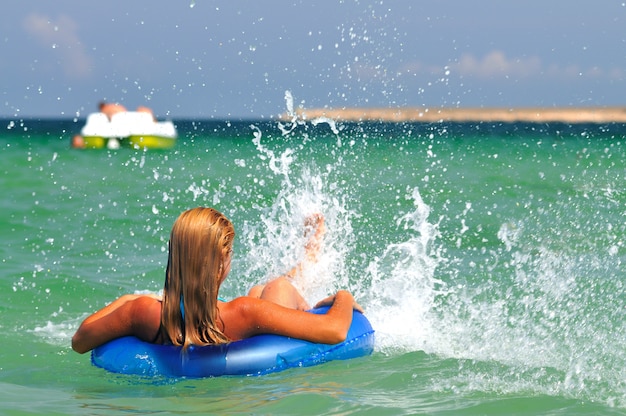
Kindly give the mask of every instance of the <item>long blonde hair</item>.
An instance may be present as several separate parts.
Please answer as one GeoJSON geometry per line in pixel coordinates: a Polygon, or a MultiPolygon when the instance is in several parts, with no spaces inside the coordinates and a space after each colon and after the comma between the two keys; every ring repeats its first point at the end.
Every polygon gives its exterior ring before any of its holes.
{"type": "Polygon", "coordinates": [[[219,313],[217,306],[218,290],[227,273],[226,262],[231,251],[235,234],[233,225],[224,215],[212,208],[197,207],[182,213],[174,223],[170,237],[168,262],[164,288],[161,319],[161,329],[173,344],[186,348],[191,345],[222,344],[230,341],[218,326],[219,313]]]}

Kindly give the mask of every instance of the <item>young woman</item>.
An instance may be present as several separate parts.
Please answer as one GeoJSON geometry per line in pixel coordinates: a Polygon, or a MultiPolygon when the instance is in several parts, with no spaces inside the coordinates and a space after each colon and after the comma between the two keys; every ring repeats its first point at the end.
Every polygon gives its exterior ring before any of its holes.
{"type": "MultiPolygon", "coordinates": [[[[175,222],[170,237],[168,262],[162,299],[155,295],[124,295],[84,320],[72,339],[72,348],[79,353],[84,353],[115,338],[131,335],[148,342],[182,346],[226,343],[265,333],[277,334],[318,343],[334,344],[344,341],[352,320],[353,309],[362,310],[349,292],[343,290],[319,302],[316,306],[332,305],[326,314],[320,315],[304,312],[310,307],[289,280],[299,272],[300,264],[286,274],[263,285],[253,287],[248,295],[226,302],[218,300],[219,288],[231,269],[232,247],[235,233],[232,223],[216,209],[200,207],[183,212],[175,222]]],[[[307,220],[307,227],[317,227],[306,247],[307,261],[315,261],[325,229],[323,216],[317,215],[307,220]]]]}

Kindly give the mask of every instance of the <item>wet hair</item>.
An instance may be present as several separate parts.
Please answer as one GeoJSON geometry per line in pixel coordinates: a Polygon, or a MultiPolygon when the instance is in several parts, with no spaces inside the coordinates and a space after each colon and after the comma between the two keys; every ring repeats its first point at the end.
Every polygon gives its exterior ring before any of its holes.
{"type": "Polygon", "coordinates": [[[161,332],[175,345],[186,348],[191,345],[203,345],[227,343],[229,340],[218,327],[219,313],[217,307],[218,290],[227,273],[226,262],[231,251],[235,234],[233,225],[223,214],[212,208],[197,207],[182,213],[174,223],[170,236],[168,262],[166,272],[161,315],[161,332]]]}

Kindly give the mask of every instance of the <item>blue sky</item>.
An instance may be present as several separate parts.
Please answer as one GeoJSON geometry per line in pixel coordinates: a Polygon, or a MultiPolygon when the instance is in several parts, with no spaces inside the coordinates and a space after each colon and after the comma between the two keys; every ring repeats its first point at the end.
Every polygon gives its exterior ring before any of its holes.
{"type": "Polygon", "coordinates": [[[4,7],[0,20],[0,117],[65,117],[86,116],[103,99],[120,102],[130,108],[148,104],[159,117],[248,119],[274,117],[286,110],[285,91],[290,91],[296,104],[308,107],[449,107],[626,106],[626,1],[529,0],[520,2],[498,0],[386,1],[242,1],[174,0],[86,2],[71,0],[31,0],[4,7]]]}

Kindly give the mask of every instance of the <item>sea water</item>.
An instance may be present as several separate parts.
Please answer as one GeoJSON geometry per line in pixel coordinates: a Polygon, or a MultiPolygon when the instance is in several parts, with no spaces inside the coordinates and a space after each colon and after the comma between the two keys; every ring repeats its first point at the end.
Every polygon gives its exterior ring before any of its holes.
{"type": "Polygon", "coordinates": [[[83,120],[2,120],[0,138],[1,276],[0,414],[181,414],[245,413],[264,414],[626,414],[626,187],[626,125],[597,125],[470,123],[340,123],[328,119],[309,121],[294,118],[288,121],[255,121],[175,120],[181,138],[171,150],[71,150],[69,138],[81,128],[83,120]],[[375,328],[378,343],[372,356],[258,377],[229,377],[206,379],[156,379],[112,374],[91,365],[89,356],[76,354],[70,347],[71,336],[84,317],[124,293],[158,293],[162,288],[170,227],[181,211],[197,206],[214,206],[233,220],[237,232],[232,270],[221,291],[226,299],[244,294],[249,287],[287,270],[303,256],[303,223],[308,214],[323,212],[328,228],[320,263],[294,281],[311,303],[339,289],[351,289],[375,328]]]}

